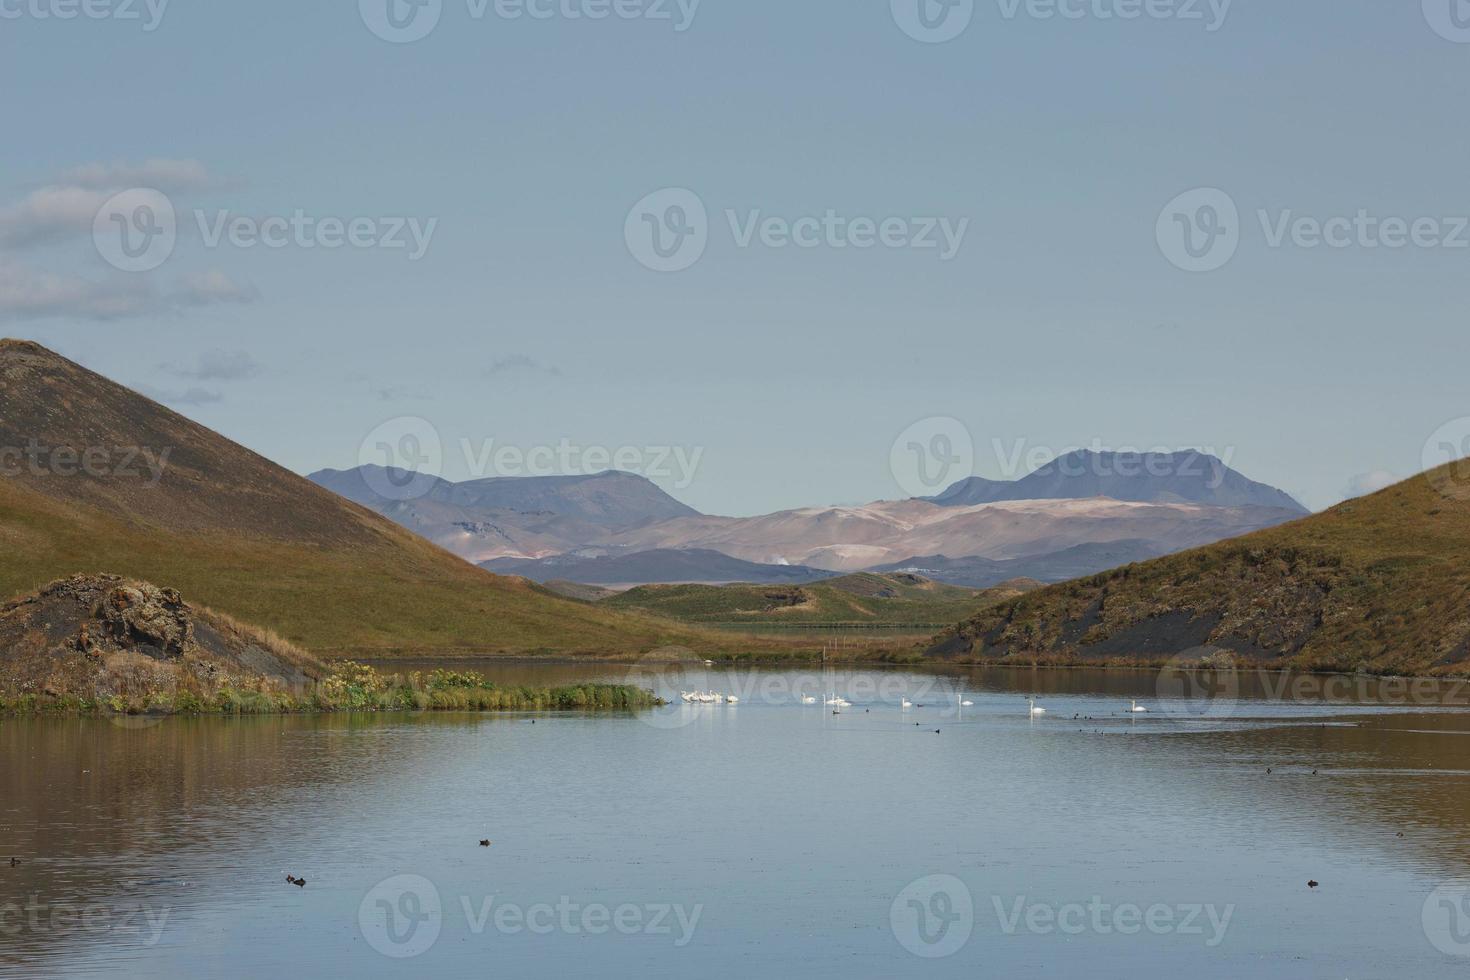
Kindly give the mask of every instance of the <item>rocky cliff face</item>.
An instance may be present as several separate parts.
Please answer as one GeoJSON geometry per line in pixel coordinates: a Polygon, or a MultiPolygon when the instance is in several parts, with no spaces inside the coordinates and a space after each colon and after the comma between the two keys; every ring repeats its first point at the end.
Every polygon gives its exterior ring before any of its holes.
{"type": "Polygon", "coordinates": [[[89,697],[123,693],[131,686],[153,690],[192,690],[209,695],[223,686],[295,688],[321,676],[322,668],[314,660],[281,641],[212,612],[190,606],[176,590],[112,575],[75,575],[0,607],[0,687],[16,693],[72,694],[89,697]]]}

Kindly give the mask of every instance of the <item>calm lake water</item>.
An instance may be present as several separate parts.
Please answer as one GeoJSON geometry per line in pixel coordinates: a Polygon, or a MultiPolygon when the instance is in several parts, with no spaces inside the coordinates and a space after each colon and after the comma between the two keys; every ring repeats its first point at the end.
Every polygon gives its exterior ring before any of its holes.
{"type": "MultiPolygon", "coordinates": [[[[676,705],[639,716],[421,715],[174,720],[131,726],[96,720],[0,720],[0,976],[527,976],[872,977],[919,976],[1462,977],[1470,970],[1470,712],[1465,691],[1298,678],[1288,690],[1272,679],[1162,687],[1153,673],[999,670],[953,673],[700,671],[635,674],[666,695],[697,688],[738,694],[739,705],[676,705]],[[854,703],[840,712],[800,701],[831,689],[854,703]],[[1029,695],[1047,714],[1029,716],[1029,695]]],[[[475,665],[511,684],[626,678],[623,667],[475,665]]]]}

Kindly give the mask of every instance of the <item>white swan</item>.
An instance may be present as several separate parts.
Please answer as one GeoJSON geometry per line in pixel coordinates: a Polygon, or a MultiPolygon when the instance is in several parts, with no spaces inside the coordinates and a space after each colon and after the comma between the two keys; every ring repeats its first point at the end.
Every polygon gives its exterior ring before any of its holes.
{"type": "Polygon", "coordinates": [[[1133,700],[1131,710],[1130,708],[1130,713],[1147,713],[1149,709],[1148,708],[1137,704],[1136,700],[1133,700]]]}
{"type": "Polygon", "coordinates": [[[815,696],[807,695],[800,695],[800,703],[809,705],[817,703],[817,699],[815,696]]]}
{"type": "Polygon", "coordinates": [[[963,695],[957,694],[957,699],[959,702],[961,707],[968,706],[973,706],[974,702],[970,700],[963,699],[963,695]]]}
{"type": "Polygon", "coordinates": [[[1029,712],[1030,716],[1037,716],[1045,714],[1047,710],[1046,708],[1037,706],[1034,698],[1029,698],[1028,700],[1030,705],[1029,712]]]}
{"type": "Polygon", "coordinates": [[[906,709],[913,707],[913,703],[906,698],[901,699],[901,708],[906,709]]]}
{"type": "Polygon", "coordinates": [[[737,696],[733,695],[728,695],[725,699],[727,704],[738,704],[740,699],[737,696]]]}

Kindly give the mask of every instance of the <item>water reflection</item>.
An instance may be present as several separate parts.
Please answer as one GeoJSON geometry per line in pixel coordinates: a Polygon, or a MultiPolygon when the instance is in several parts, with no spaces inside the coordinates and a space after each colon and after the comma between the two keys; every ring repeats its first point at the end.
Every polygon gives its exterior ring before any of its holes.
{"type": "Polygon", "coordinates": [[[480,966],[490,951],[509,972],[585,972],[591,948],[604,975],[698,965],[706,975],[745,975],[752,967],[829,974],[894,975],[917,965],[889,928],[889,904],[914,880],[938,873],[960,879],[975,898],[976,938],[929,971],[973,976],[978,965],[1019,970],[1040,962],[1094,971],[1145,963],[1204,976],[1306,975],[1379,969],[1383,975],[1448,975],[1454,965],[1427,940],[1420,913],[1436,885],[1470,876],[1470,713],[1435,703],[1333,703],[1278,699],[1283,689],[1247,678],[1228,717],[1190,717],[1164,703],[1152,673],[1025,670],[773,672],[502,664],[475,665],[508,685],[630,679],[666,693],[692,688],[742,692],[739,706],[672,705],[666,717],[410,715],[171,720],[134,730],[95,720],[0,720],[0,975],[129,970],[222,977],[244,960],[260,968],[343,969],[388,976],[401,966],[364,942],[357,915],[371,890],[396,874],[430,879],[446,901],[445,933],[415,965],[457,973],[480,966]],[[1003,936],[991,907],[1020,897],[1082,900],[1091,895],[1235,904],[1233,931],[1207,958],[1175,937],[1145,947],[1102,937],[1003,936]],[[446,918],[458,899],[491,895],[526,906],[566,895],[585,905],[707,906],[687,951],[640,936],[496,935],[494,941],[446,918]],[[837,714],[798,695],[845,691],[854,705],[837,714]],[[1027,716],[1027,696],[1049,707],[1042,719],[1027,716]],[[308,878],[306,890],[284,884],[287,872],[308,878]]]}

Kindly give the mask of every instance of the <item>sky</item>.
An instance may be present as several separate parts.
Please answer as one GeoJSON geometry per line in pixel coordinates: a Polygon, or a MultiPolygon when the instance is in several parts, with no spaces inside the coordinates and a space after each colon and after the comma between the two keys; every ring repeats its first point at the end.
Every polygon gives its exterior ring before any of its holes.
{"type": "Polygon", "coordinates": [[[113,0],[1,0],[0,335],[35,339],[298,471],[405,461],[453,479],[607,468],[638,469],[700,511],[735,515],[906,496],[969,473],[1008,479],[1069,448],[1207,449],[1317,509],[1415,473],[1469,436],[1468,331],[1470,5],[1458,0],[859,0],[390,0],[229,4],[113,0]]]}

